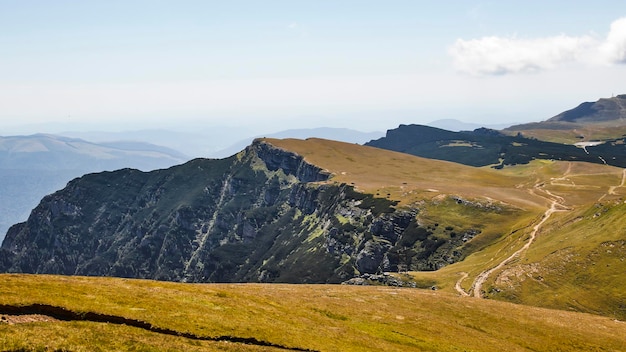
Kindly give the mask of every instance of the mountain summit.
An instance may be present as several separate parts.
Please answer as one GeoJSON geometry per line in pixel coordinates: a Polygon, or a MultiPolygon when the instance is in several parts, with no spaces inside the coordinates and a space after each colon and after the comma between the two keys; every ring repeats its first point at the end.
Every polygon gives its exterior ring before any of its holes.
{"type": "Polygon", "coordinates": [[[583,123],[597,123],[617,121],[624,123],[626,123],[626,94],[622,94],[611,98],[602,98],[595,102],[585,102],[573,109],[561,113],[547,120],[549,122],[568,122],[585,124],[583,123]]]}
{"type": "Polygon", "coordinates": [[[504,133],[515,135],[520,133],[527,137],[559,143],[573,144],[579,142],[604,141],[610,143],[619,143],[626,133],[626,93],[609,98],[602,98],[595,102],[585,102],[572,109],[563,112],[547,120],[511,126],[503,130],[504,133]]]}

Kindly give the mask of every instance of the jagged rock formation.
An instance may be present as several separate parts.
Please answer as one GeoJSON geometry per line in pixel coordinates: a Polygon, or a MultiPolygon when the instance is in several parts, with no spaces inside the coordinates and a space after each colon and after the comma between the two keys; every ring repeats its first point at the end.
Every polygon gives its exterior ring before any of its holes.
{"type": "Polygon", "coordinates": [[[307,163],[299,155],[277,148],[263,140],[257,140],[242,152],[224,160],[196,159],[182,165],[146,173],[131,169],[87,175],[72,181],[64,189],[44,198],[25,222],[12,226],[0,250],[0,271],[131,277],[192,282],[269,282],[324,283],[342,282],[361,274],[403,269],[433,270],[461,258],[463,254],[456,249],[463,244],[463,235],[447,241],[432,237],[432,232],[416,223],[417,209],[396,209],[392,201],[357,192],[350,185],[323,183],[330,175],[316,166],[307,163]]]}

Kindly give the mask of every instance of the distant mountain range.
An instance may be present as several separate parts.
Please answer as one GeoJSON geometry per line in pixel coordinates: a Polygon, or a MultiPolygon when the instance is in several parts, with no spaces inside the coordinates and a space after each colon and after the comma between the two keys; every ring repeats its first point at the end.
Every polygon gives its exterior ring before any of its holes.
{"type": "Polygon", "coordinates": [[[420,125],[402,125],[395,129],[388,130],[386,136],[377,140],[369,141],[366,145],[407,153],[418,156],[456,162],[473,166],[487,166],[502,167],[506,165],[523,164],[535,159],[575,161],[581,161],[626,167],[626,95],[619,95],[614,97],[601,99],[596,102],[585,102],[574,108],[561,113],[545,121],[507,127],[501,131],[485,128],[457,132],[420,125]]]}
{"type": "Polygon", "coordinates": [[[135,130],[118,132],[98,131],[69,131],[60,133],[60,135],[73,138],[78,138],[97,143],[107,143],[125,141],[142,142],[166,147],[184,154],[189,159],[200,157],[207,157],[216,150],[221,149],[238,139],[247,134],[246,130],[224,127],[209,129],[192,133],[158,129],[135,130]]]}
{"type": "MultiPolygon", "coordinates": [[[[526,164],[534,159],[580,161],[626,167],[626,141],[624,137],[606,139],[601,142],[576,146],[572,144],[556,143],[525,136],[523,131],[510,134],[517,129],[550,130],[557,124],[561,130],[566,126],[579,128],[584,125],[622,123],[626,114],[626,94],[608,99],[602,99],[595,103],[584,103],[573,109],[564,112],[544,122],[514,126],[501,132],[483,127],[468,131],[463,129],[478,126],[454,120],[433,121],[433,125],[444,125],[461,131],[457,132],[423,125],[403,125],[387,131],[386,136],[378,132],[366,133],[348,129],[328,128],[288,130],[266,135],[261,137],[306,139],[312,137],[338,140],[406,153],[427,158],[450,161],[471,166],[491,166],[501,168],[507,165],[526,164]]],[[[127,167],[148,170],[172,166],[186,160],[184,155],[169,148],[142,142],[129,141],[92,143],[80,139],[47,135],[0,138],[0,176],[4,189],[0,197],[3,217],[0,228],[2,232],[11,224],[23,219],[42,196],[62,187],[70,179],[89,172],[120,169],[127,167]]],[[[138,134],[105,134],[99,138],[128,137],[162,139],[169,142],[186,140],[194,145],[188,134],[169,134],[164,131],[144,131],[138,134]]],[[[238,153],[251,143],[251,138],[246,138],[228,148],[215,152],[209,156],[224,157],[238,153]]]]}
{"type": "Polygon", "coordinates": [[[112,141],[137,141],[164,146],[184,153],[189,159],[198,157],[211,158],[221,158],[230,156],[242,150],[256,138],[264,137],[283,138],[298,138],[303,139],[311,137],[330,139],[352,143],[364,143],[370,140],[383,136],[384,132],[363,132],[351,129],[325,127],[306,129],[294,129],[262,134],[254,134],[244,128],[220,127],[206,129],[192,133],[163,130],[145,130],[118,132],[103,132],[99,131],[83,132],[65,132],[60,134],[67,137],[80,138],[99,143],[108,143],[112,141]]]}
{"type": "Polygon", "coordinates": [[[505,128],[510,126],[512,124],[482,124],[465,122],[454,119],[441,119],[425,124],[428,126],[455,132],[464,131],[471,131],[480,128],[486,128],[493,129],[497,130],[505,128]]]}
{"type": "Polygon", "coordinates": [[[212,157],[225,157],[230,156],[242,150],[252,142],[256,138],[276,138],[280,139],[289,138],[305,139],[310,138],[320,138],[345,142],[363,144],[373,139],[379,138],[383,136],[384,132],[363,132],[355,130],[343,128],[336,128],[320,127],[322,128],[304,129],[294,129],[282,131],[275,133],[260,135],[243,139],[229,147],[211,154],[212,157]]]}
{"type": "Polygon", "coordinates": [[[36,134],[28,136],[16,136],[0,137],[0,168],[9,169],[48,169],[52,170],[75,169],[113,170],[119,168],[121,163],[143,170],[166,167],[186,161],[187,157],[183,154],[173,149],[142,142],[121,142],[95,143],[76,138],[71,138],[47,134],[36,134]]]}
{"type": "Polygon", "coordinates": [[[585,102],[573,109],[561,113],[549,119],[548,122],[563,122],[587,124],[592,123],[606,123],[617,122],[626,123],[626,94],[618,95],[611,98],[602,98],[595,102],[585,102]]]}

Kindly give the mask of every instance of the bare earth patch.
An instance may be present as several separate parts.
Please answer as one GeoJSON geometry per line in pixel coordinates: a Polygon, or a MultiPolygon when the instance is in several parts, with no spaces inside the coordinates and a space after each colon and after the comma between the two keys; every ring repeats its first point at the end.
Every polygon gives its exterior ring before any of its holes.
{"type": "Polygon", "coordinates": [[[8,324],[10,325],[37,322],[54,322],[59,321],[52,317],[44,315],[39,314],[17,315],[8,315],[4,314],[0,316],[0,324],[8,324]]]}

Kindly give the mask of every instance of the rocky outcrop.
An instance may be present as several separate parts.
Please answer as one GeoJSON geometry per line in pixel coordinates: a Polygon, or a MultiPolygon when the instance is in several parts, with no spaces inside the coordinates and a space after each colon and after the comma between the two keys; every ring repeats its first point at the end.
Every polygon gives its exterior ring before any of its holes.
{"type": "Polygon", "coordinates": [[[459,258],[455,251],[463,243],[461,235],[449,240],[436,238],[416,221],[417,209],[397,209],[392,201],[357,192],[350,185],[323,183],[330,175],[316,166],[308,164],[301,156],[278,148],[260,139],[242,152],[222,160],[196,159],[176,167],[146,173],[130,169],[86,175],[69,183],[66,188],[44,198],[25,222],[12,226],[0,250],[0,270],[10,272],[113,276],[192,282],[256,282],[339,283],[365,273],[372,274],[403,269],[435,269],[459,258]]]}
{"type": "Polygon", "coordinates": [[[255,140],[250,148],[254,151],[259,158],[264,162],[267,169],[274,171],[281,170],[286,174],[295,176],[300,182],[311,182],[324,181],[331,177],[329,173],[314,165],[305,162],[302,156],[277,148],[272,145],[261,140],[255,140]]]}
{"type": "MultiPolygon", "coordinates": [[[[401,276],[402,275],[394,276],[387,272],[381,274],[370,274],[366,273],[359,276],[346,281],[341,284],[347,285],[351,285],[368,286],[372,285],[379,286],[387,286],[402,287],[419,288],[417,284],[410,275],[405,274],[401,276]]],[[[437,289],[434,285],[429,287],[433,290],[437,289]]],[[[426,288],[424,287],[419,287],[420,288],[426,288]]]]}

